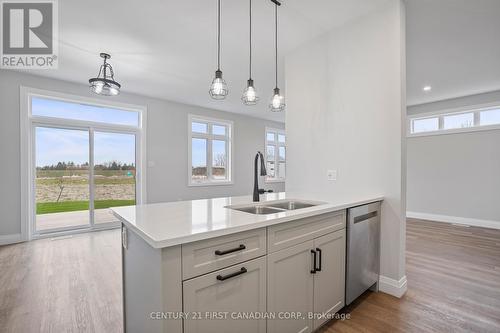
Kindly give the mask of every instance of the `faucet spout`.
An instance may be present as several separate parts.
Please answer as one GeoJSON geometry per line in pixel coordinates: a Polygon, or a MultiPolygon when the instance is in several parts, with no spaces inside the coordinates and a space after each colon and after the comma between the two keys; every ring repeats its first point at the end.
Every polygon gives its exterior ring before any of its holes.
{"type": "Polygon", "coordinates": [[[259,202],[260,200],[260,194],[261,190],[259,190],[258,179],[258,163],[260,157],[260,174],[261,176],[265,176],[267,175],[267,171],[265,165],[264,158],[261,152],[259,151],[258,151],[255,157],[254,164],[254,180],[253,201],[255,202],[259,202]]]}

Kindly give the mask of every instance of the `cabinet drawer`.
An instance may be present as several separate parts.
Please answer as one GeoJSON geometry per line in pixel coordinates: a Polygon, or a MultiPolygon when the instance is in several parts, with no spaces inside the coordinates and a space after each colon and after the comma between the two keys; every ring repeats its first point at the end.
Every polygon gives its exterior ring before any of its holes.
{"type": "Polygon", "coordinates": [[[228,332],[251,333],[266,333],[266,319],[238,318],[239,314],[265,313],[266,309],[266,292],[267,288],[266,269],[266,257],[256,259],[221,270],[201,276],[183,282],[183,311],[189,314],[190,318],[184,320],[184,333],[215,333],[228,332]]]}
{"type": "Polygon", "coordinates": [[[197,276],[249,260],[266,254],[266,229],[260,229],[239,233],[232,235],[219,237],[212,239],[182,245],[182,253],[183,279],[188,279],[197,276]]]}
{"type": "Polygon", "coordinates": [[[302,219],[294,222],[285,223],[269,227],[268,228],[268,252],[271,253],[315,238],[331,232],[345,228],[346,224],[346,214],[345,210],[302,219]]]}

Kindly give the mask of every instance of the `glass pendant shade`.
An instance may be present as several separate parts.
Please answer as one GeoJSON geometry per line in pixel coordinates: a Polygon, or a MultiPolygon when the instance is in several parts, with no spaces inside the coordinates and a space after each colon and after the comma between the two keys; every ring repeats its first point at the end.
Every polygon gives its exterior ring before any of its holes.
{"type": "Polygon", "coordinates": [[[222,72],[220,69],[220,60],[221,38],[220,28],[221,22],[220,24],[221,18],[221,0],[218,0],[217,3],[217,60],[217,69],[215,73],[215,77],[212,81],[212,83],[209,90],[209,94],[212,99],[219,100],[224,100],[229,92],[227,85],[222,76],[222,72]]]}
{"type": "Polygon", "coordinates": [[[279,1],[271,0],[275,5],[275,81],[276,85],[274,91],[271,101],[269,105],[270,112],[281,112],[285,110],[285,101],[284,96],[280,95],[280,90],[278,87],[278,8],[281,4],[279,1]]]}
{"type": "Polygon", "coordinates": [[[274,89],[274,94],[271,100],[269,107],[272,112],[280,112],[284,111],[285,107],[285,101],[284,96],[280,95],[280,91],[279,87],[274,89]]]}
{"type": "Polygon", "coordinates": [[[93,93],[100,95],[109,96],[115,96],[120,93],[121,85],[114,80],[114,73],[111,65],[106,61],[112,57],[108,54],[102,53],[99,55],[104,58],[104,62],[101,66],[97,77],[89,79],[89,83],[90,89],[93,93]]]}
{"type": "Polygon", "coordinates": [[[259,99],[259,98],[254,87],[253,81],[254,80],[250,79],[247,82],[247,86],[245,90],[244,91],[242,98],[241,98],[244,104],[247,105],[251,106],[252,105],[256,105],[259,99]]]}
{"type": "Polygon", "coordinates": [[[229,91],[226,82],[223,80],[222,75],[222,71],[218,70],[214,73],[216,74],[214,79],[213,80],[210,88],[209,93],[212,98],[217,100],[221,100],[225,99],[228,94],[229,91]]]}

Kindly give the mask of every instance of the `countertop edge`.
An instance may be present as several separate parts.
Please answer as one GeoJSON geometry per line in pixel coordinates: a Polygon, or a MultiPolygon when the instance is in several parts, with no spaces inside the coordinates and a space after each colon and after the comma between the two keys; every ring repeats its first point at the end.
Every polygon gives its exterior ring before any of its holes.
{"type": "Polygon", "coordinates": [[[194,242],[233,234],[237,233],[271,226],[300,219],[324,214],[346,209],[375,202],[379,202],[384,200],[384,197],[375,197],[373,198],[350,202],[337,205],[333,204],[325,204],[322,208],[311,211],[307,211],[297,215],[283,217],[251,224],[234,227],[208,231],[193,235],[183,236],[165,240],[158,241],[153,239],[151,236],[145,233],[134,225],[130,223],[117,213],[114,210],[113,213],[119,220],[123,224],[129,229],[138,235],[151,246],[156,249],[160,249],[194,242]]]}

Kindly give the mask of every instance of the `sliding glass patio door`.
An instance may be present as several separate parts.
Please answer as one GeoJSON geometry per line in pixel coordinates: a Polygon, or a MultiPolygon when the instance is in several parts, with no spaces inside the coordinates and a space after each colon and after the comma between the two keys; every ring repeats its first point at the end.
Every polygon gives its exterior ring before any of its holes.
{"type": "Polygon", "coordinates": [[[119,222],[109,208],[113,207],[135,205],[136,201],[136,136],[133,134],[125,133],[95,131],[93,134],[93,149],[94,153],[93,160],[93,185],[90,192],[93,193],[93,220],[94,224],[106,224],[119,222]]]}
{"type": "Polygon", "coordinates": [[[142,168],[145,108],[137,106],[115,103],[111,104],[93,99],[27,88],[22,90],[22,99],[26,101],[26,121],[22,127],[26,137],[23,154],[26,161],[26,185],[22,187],[27,199],[23,204],[27,217],[27,231],[30,239],[57,233],[60,234],[119,226],[119,222],[114,216],[110,208],[143,203],[145,196],[142,168]]]}
{"type": "Polygon", "coordinates": [[[76,129],[39,126],[34,129],[36,150],[35,157],[35,196],[36,232],[42,233],[54,230],[75,229],[89,227],[91,223],[90,209],[89,162],[90,141],[89,131],[84,129],[76,129]]]}
{"type": "Polygon", "coordinates": [[[136,134],[116,131],[107,131],[91,128],[67,128],[43,126],[34,126],[35,150],[35,232],[40,234],[86,228],[110,227],[119,223],[110,209],[112,207],[136,205],[136,172],[136,134]]]}

